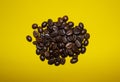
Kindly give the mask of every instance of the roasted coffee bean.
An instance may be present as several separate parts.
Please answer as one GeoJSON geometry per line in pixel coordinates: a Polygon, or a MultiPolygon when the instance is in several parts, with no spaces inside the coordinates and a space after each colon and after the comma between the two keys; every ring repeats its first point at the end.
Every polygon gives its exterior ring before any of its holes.
{"type": "Polygon", "coordinates": [[[74,54],[74,52],[73,51],[69,49],[68,52],[68,54],[71,58],[74,54]]]}
{"type": "Polygon", "coordinates": [[[78,27],[79,29],[83,29],[84,28],[84,24],[80,22],[78,27]]]}
{"type": "Polygon", "coordinates": [[[82,54],[86,52],[86,48],[84,46],[83,48],[82,46],[81,51],[82,54]]]}
{"type": "Polygon", "coordinates": [[[73,58],[70,60],[71,64],[72,64],[76,63],[78,60],[78,58],[73,58]]]}
{"type": "Polygon", "coordinates": [[[36,54],[39,55],[40,54],[40,50],[38,49],[36,49],[36,54]]]}
{"type": "Polygon", "coordinates": [[[81,34],[85,34],[87,31],[88,30],[84,29],[81,31],[81,34]]]}
{"type": "Polygon", "coordinates": [[[76,35],[80,34],[80,30],[78,28],[74,28],[73,31],[75,35],[76,35]]]}
{"type": "Polygon", "coordinates": [[[68,49],[71,49],[73,47],[73,43],[72,42],[68,42],[70,43],[67,43],[65,47],[68,49]]]}
{"type": "Polygon", "coordinates": [[[73,55],[72,59],[73,58],[74,59],[78,58],[78,55],[73,55]]]}
{"type": "Polygon", "coordinates": [[[38,28],[38,32],[41,33],[43,32],[43,28],[39,27],[38,28]]]}
{"type": "Polygon", "coordinates": [[[41,25],[43,28],[47,26],[47,22],[44,21],[41,25]]]}
{"type": "Polygon", "coordinates": [[[63,36],[64,34],[65,36],[65,31],[66,30],[63,29],[59,30],[59,35],[63,36]]]}
{"type": "Polygon", "coordinates": [[[73,37],[74,36],[68,36],[67,39],[70,43],[71,42],[74,40],[73,37]]]}
{"type": "Polygon", "coordinates": [[[64,37],[63,35],[62,39],[63,43],[67,43],[68,41],[65,35],[64,37]]]}
{"type": "Polygon", "coordinates": [[[87,40],[84,41],[84,46],[87,46],[89,43],[89,41],[87,40]]]}
{"type": "Polygon", "coordinates": [[[59,61],[55,61],[55,66],[59,66],[60,64],[60,62],[59,61]]]}
{"type": "Polygon", "coordinates": [[[48,58],[50,57],[50,54],[47,50],[45,53],[45,57],[48,58]]]}
{"type": "Polygon", "coordinates": [[[54,24],[52,19],[48,19],[48,26],[53,26],[54,24]]]}
{"type": "Polygon", "coordinates": [[[31,42],[32,41],[32,37],[28,35],[27,34],[26,38],[28,42],[31,42]]]}
{"type": "Polygon", "coordinates": [[[32,41],[33,45],[37,45],[37,41],[33,41],[33,43],[32,41]]]}
{"type": "Polygon", "coordinates": [[[76,41],[77,37],[76,35],[73,35],[73,41],[76,41]]]}
{"type": "Polygon", "coordinates": [[[34,29],[38,28],[38,24],[34,23],[32,26],[33,30],[34,29]]]}
{"type": "Polygon", "coordinates": [[[74,23],[72,22],[68,22],[68,26],[71,27],[75,26],[74,25],[74,23]]]}
{"type": "Polygon", "coordinates": [[[41,54],[40,56],[40,60],[43,61],[45,60],[45,55],[41,54]]]}
{"type": "Polygon", "coordinates": [[[78,48],[80,48],[82,44],[79,40],[76,40],[75,43],[78,48]]]}
{"type": "Polygon", "coordinates": [[[36,39],[39,35],[37,31],[33,31],[33,35],[36,39]]]}
{"type": "Polygon", "coordinates": [[[61,58],[60,64],[61,63],[63,65],[64,65],[66,61],[65,58],[61,58]]]}
{"type": "Polygon", "coordinates": [[[63,23],[63,19],[60,17],[59,16],[58,21],[59,23],[63,23]]]}
{"type": "Polygon", "coordinates": [[[87,33],[84,35],[85,39],[89,39],[90,38],[90,34],[88,33],[87,33]]]}
{"type": "Polygon", "coordinates": [[[64,22],[68,21],[68,16],[64,15],[66,16],[63,16],[63,20],[64,22]]]}
{"type": "Polygon", "coordinates": [[[67,31],[66,34],[67,36],[68,34],[68,36],[73,34],[73,33],[72,29],[71,29],[67,31]]]}
{"type": "Polygon", "coordinates": [[[48,60],[48,64],[50,65],[54,64],[55,60],[56,59],[52,58],[48,60]]]}

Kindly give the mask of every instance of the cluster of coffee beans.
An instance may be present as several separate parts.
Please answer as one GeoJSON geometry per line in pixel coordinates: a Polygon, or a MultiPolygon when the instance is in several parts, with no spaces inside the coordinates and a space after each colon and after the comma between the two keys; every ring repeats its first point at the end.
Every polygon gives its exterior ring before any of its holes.
{"type": "MultiPolygon", "coordinates": [[[[60,17],[59,17],[57,22],[53,22],[53,20],[51,19],[46,20],[48,21],[41,22],[43,23],[39,26],[35,22],[32,26],[33,30],[34,28],[33,35],[35,37],[35,41],[33,41],[33,43],[36,47],[36,54],[40,56],[40,60],[43,61],[46,59],[48,60],[48,64],[50,65],[55,64],[57,66],[61,64],[64,65],[66,61],[66,59],[64,59],[68,56],[71,57],[70,63],[76,63],[78,60],[78,55],[81,54],[85,53],[86,49],[86,45],[87,46],[89,42],[88,40],[90,37],[90,35],[84,27],[83,23],[80,22],[77,26],[74,26],[74,23],[72,21],[68,21],[68,16],[64,15],[66,16],[60,17]]],[[[32,37],[28,35],[27,34],[26,39],[30,42],[32,41],[32,37]]]]}

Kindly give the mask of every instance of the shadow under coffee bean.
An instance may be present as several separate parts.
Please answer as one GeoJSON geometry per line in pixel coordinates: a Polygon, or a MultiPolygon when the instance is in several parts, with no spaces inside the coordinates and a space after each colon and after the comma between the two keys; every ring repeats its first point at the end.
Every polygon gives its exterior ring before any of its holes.
{"type": "Polygon", "coordinates": [[[71,57],[70,63],[73,64],[77,62],[78,62],[78,58],[79,54],[84,54],[86,51],[86,46],[88,46],[89,42],[90,35],[84,27],[84,25],[81,21],[78,25],[79,26],[74,26],[74,22],[72,21],[68,21],[69,19],[67,15],[58,18],[58,19],[59,20],[54,22],[52,19],[48,19],[47,21],[43,21],[40,26],[38,24],[34,23],[32,26],[33,31],[33,35],[35,39],[36,40],[32,42],[32,38],[30,35],[27,35],[26,38],[28,42],[31,42],[36,46],[36,53],[39,57],[41,61],[43,61],[47,60],[49,65],[53,65],[54,64],[55,66],[64,65],[66,61],[66,57],[71,57]]]}

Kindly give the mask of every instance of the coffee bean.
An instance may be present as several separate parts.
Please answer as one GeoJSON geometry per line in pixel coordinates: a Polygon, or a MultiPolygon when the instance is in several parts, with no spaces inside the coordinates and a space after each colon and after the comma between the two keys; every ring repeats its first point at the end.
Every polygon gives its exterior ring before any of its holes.
{"type": "Polygon", "coordinates": [[[84,41],[84,46],[87,46],[89,43],[89,41],[87,40],[84,41]]]}
{"type": "Polygon", "coordinates": [[[27,34],[26,38],[28,42],[31,42],[32,41],[32,37],[28,35],[27,34]]]}
{"type": "Polygon", "coordinates": [[[72,22],[68,22],[68,26],[71,27],[75,26],[74,25],[74,23],[72,22]]]}
{"type": "Polygon", "coordinates": [[[52,19],[48,19],[48,26],[53,26],[54,24],[52,19]]]}
{"type": "Polygon", "coordinates": [[[84,46],[83,48],[82,46],[81,51],[82,54],[86,52],[86,48],[84,46]]]}
{"type": "Polygon", "coordinates": [[[41,25],[43,28],[47,26],[47,22],[44,21],[41,25]]]}
{"type": "Polygon", "coordinates": [[[62,39],[63,43],[67,43],[68,41],[65,35],[64,37],[63,35],[62,39]]]}
{"type": "Polygon", "coordinates": [[[39,55],[40,54],[40,50],[38,49],[36,49],[36,54],[39,55]]]}
{"type": "Polygon", "coordinates": [[[85,34],[87,31],[88,30],[84,29],[81,31],[81,34],[85,34]]]}
{"type": "Polygon", "coordinates": [[[79,60],[76,58],[72,58],[70,61],[71,64],[73,64],[77,62],[79,60]]]}
{"type": "Polygon", "coordinates": [[[58,21],[59,23],[63,23],[63,19],[60,17],[59,16],[58,21]]]}
{"type": "Polygon", "coordinates": [[[40,60],[43,61],[45,60],[45,57],[42,53],[40,56],[40,60]]]}
{"type": "Polygon", "coordinates": [[[63,15],[63,20],[64,22],[68,21],[68,16],[66,14],[64,17],[63,15]]]}
{"type": "Polygon", "coordinates": [[[61,63],[63,65],[64,65],[66,61],[65,58],[61,58],[60,64],[61,63]]]}
{"type": "Polygon", "coordinates": [[[68,53],[71,58],[74,54],[74,52],[73,51],[69,49],[68,52],[68,53]]]}
{"type": "Polygon", "coordinates": [[[66,34],[67,36],[68,34],[68,36],[73,34],[73,33],[72,29],[71,29],[67,31],[66,34]]]}
{"type": "Polygon", "coordinates": [[[39,27],[38,28],[38,32],[41,33],[43,32],[43,28],[39,27]]]}
{"type": "Polygon", "coordinates": [[[89,39],[90,38],[90,34],[88,33],[87,33],[84,35],[85,39],[89,39]]]}
{"type": "Polygon", "coordinates": [[[65,31],[66,30],[63,29],[59,30],[59,35],[63,36],[64,34],[65,36],[65,31]]]}
{"type": "Polygon", "coordinates": [[[32,26],[33,30],[34,29],[38,28],[38,24],[34,23],[32,26]]]}
{"type": "Polygon", "coordinates": [[[50,65],[54,64],[55,60],[56,59],[52,58],[48,60],[48,64],[50,65]]]}
{"type": "Polygon", "coordinates": [[[70,43],[67,43],[65,47],[68,49],[71,49],[73,47],[73,43],[72,42],[68,42],[70,43]]]}
{"type": "Polygon", "coordinates": [[[84,27],[83,23],[80,22],[78,27],[79,29],[83,29],[84,27]]]}
{"type": "Polygon", "coordinates": [[[50,54],[47,50],[45,53],[45,57],[48,58],[50,57],[50,54]]]}
{"type": "Polygon", "coordinates": [[[78,28],[74,28],[73,31],[75,35],[76,35],[80,34],[80,30],[78,28]]]}
{"type": "Polygon", "coordinates": [[[37,31],[33,31],[33,35],[36,39],[39,35],[37,31]]]}
{"type": "Polygon", "coordinates": [[[75,43],[78,48],[80,48],[82,44],[81,43],[79,40],[76,40],[75,43]]]}

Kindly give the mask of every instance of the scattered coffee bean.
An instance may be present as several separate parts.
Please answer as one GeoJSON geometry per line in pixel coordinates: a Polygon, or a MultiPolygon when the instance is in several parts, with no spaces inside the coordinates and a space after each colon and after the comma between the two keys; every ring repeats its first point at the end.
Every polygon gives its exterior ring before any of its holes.
{"type": "Polygon", "coordinates": [[[32,37],[28,35],[27,34],[26,38],[28,42],[31,42],[32,41],[32,37]]]}
{"type": "MultiPolygon", "coordinates": [[[[86,51],[86,46],[88,46],[89,42],[90,35],[84,27],[84,24],[80,22],[78,25],[79,26],[74,26],[74,22],[67,20],[69,19],[67,15],[58,18],[58,21],[54,22],[52,19],[48,19],[46,23],[46,21],[42,22],[41,26],[37,26],[39,25],[35,23],[32,25],[33,30],[34,28],[33,35],[35,39],[36,40],[32,42],[35,46],[36,44],[36,54],[40,56],[40,60],[43,61],[46,59],[48,60],[48,64],[51,65],[59,66],[60,64],[64,65],[66,61],[66,57],[68,56],[73,58],[70,61],[70,63],[74,64],[75,63],[79,60],[78,59],[79,54],[84,54],[86,51]]],[[[30,42],[32,41],[32,37],[28,35],[27,34],[26,38],[28,42],[30,42]]]]}

